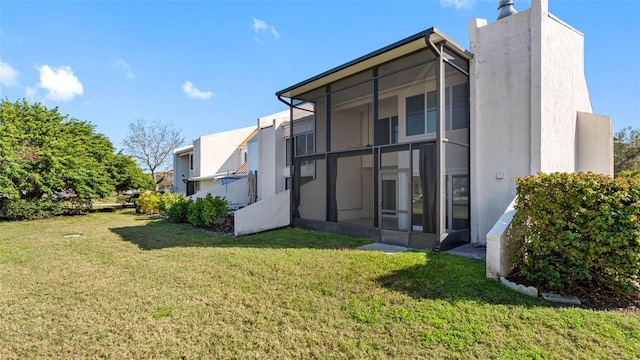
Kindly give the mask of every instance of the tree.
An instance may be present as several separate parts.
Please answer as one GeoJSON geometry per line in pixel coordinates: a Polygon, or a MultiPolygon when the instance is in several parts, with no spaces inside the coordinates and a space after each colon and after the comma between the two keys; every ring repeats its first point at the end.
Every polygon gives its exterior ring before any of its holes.
{"type": "Polygon", "coordinates": [[[87,122],[61,115],[57,108],[48,109],[40,103],[30,104],[25,100],[12,102],[3,99],[0,109],[0,196],[24,199],[39,199],[46,195],[50,196],[59,193],[73,194],[82,199],[89,199],[107,196],[113,192],[114,182],[108,169],[114,155],[113,144],[103,135],[95,132],[94,126],[87,122]]]}
{"type": "Polygon", "coordinates": [[[640,129],[635,129],[628,127],[617,132],[614,137],[614,173],[617,174],[622,171],[627,170],[631,171],[640,169],[640,129]]]}
{"type": "Polygon", "coordinates": [[[125,152],[138,162],[143,168],[148,169],[151,175],[157,186],[162,179],[158,179],[155,173],[159,170],[166,170],[168,161],[173,159],[168,154],[172,154],[173,150],[181,145],[184,141],[180,131],[176,129],[170,124],[160,122],[151,124],[147,123],[144,119],[137,119],[129,124],[129,132],[127,136],[123,141],[125,148],[125,152]]]}
{"type": "Polygon", "coordinates": [[[155,188],[155,183],[149,174],[145,174],[138,166],[134,160],[129,156],[120,152],[114,155],[111,165],[111,173],[114,180],[116,193],[120,194],[126,190],[135,189],[144,189],[146,190],[155,188]]]}

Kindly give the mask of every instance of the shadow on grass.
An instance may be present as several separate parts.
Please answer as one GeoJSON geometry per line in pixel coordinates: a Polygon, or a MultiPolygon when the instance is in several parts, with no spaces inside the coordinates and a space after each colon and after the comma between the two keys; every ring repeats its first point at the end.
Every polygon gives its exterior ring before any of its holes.
{"type": "Polygon", "coordinates": [[[426,264],[411,266],[397,270],[376,279],[377,283],[382,287],[404,293],[416,299],[444,300],[454,302],[460,300],[474,300],[485,303],[493,304],[554,307],[555,306],[539,299],[520,294],[502,285],[497,281],[485,279],[485,262],[463,258],[448,254],[426,251],[426,264]]]}
{"type": "MultiPolygon", "coordinates": [[[[347,237],[299,229],[286,229],[270,231],[248,236],[237,237],[218,234],[195,228],[188,225],[171,223],[161,219],[153,219],[148,224],[137,226],[110,228],[112,232],[118,235],[124,240],[132,243],[144,250],[151,250],[175,247],[234,247],[257,248],[297,248],[332,249],[353,248],[372,242],[368,239],[347,237]]],[[[148,217],[143,219],[149,221],[148,217]]]]}

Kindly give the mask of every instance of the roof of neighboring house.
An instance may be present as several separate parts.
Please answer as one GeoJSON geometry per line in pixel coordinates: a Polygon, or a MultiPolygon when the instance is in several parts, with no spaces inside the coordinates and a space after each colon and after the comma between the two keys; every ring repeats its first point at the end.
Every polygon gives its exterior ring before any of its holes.
{"type": "Polygon", "coordinates": [[[247,161],[245,161],[237,170],[232,173],[235,174],[245,174],[249,172],[247,170],[248,166],[247,161]]]}
{"type": "Polygon", "coordinates": [[[174,154],[181,155],[187,154],[187,153],[192,151],[193,149],[193,145],[187,145],[189,146],[179,147],[181,148],[176,148],[173,150],[174,154]]]}
{"type": "Polygon", "coordinates": [[[287,88],[277,92],[276,94],[279,98],[284,97],[292,98],[328,84],[337,80],[342,79],[373,67],[425,48],[429,46],[427,40],[429,40],[435,44],[440,42],[445,41],[447,47],[465,59],[472,59],[472,54],[459,45],[435,27],[433,27],[358,58],[287,88]]]}
{"type": "Polygon", "coordinates": [[[245,140],[240,144],[239,143],[238,147],[246,147],[249,141],[258,131],[257,127],[255,127],[255,128],[251,134],[247,136],[245,140]]]}

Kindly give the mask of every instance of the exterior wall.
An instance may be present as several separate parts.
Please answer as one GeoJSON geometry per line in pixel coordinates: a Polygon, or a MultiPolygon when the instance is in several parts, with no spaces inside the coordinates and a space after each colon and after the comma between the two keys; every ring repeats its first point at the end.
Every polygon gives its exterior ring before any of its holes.
{"type": "Polygon", "coordinates": [[[186,193],[186,184],[183,180],[187,179],[189,176],[189,153],[183,154],[174,153],[173,158],[174,179],[173,183],[173,187],[172,191],[178,193],[186,193]]]}
{"type": "Polygon", "coordinates": [[[261,129],[259,132],[260,146],[259,157],[258,186],[258,200],[266,199],[275,194],[276,182],[276,157],[277,159],[275,148],[277,142],[284,142],[284,138],[276,139],[275,125],[270,127],[261,129]]]}
{"type": "Polygon", "coordinates": [[[613,176],[614,169],[612,160],[613,158],[613,130],[610,117],[578,112],[577,121],[577,172],[586,172],[590,171],[613,176]]]}
{"type": "Polygon", "coordinates": [[[252,126],[235,130],[213,134],[202,136],[198,139],[194,141],[194,166],[195,176],[208,176],[228,171],[236,171],[242,164],[242,158],[238,147],[257,127],[252,126]]]}
{"type": "MultiPolygon", "coordinates": [[[[469,39],[474,58],[471,62],[471,204],[471,242],[484,243],[486,235],[515,195],[515,183],[510,179],[544,172],[574,172],[578,170],[597,170],[605,167],[606,159],[587,161],[581,151],[586,145],[580,146],[577,129],[578,112],[591,112],[591,105],[584,75],[584,36],[548,12],[548,0],[532,0],[532,8],[488,24],[483,19],[472,19],[469,23],[469,39]]],[[[611,137],[607,131],[598,140],[590,138],[605,148],[611,137]]]]}
{"type": "Polygon", "coordinates": [[[538,11],[542,21],[540,35],[541,52],[540,63],[541,87],[540,142],[540,170],[544,172],[560,171],[565,172],[573,172],[577,169],[575,161],[576,121],[577,111],[591,113],[592,109],[584,74],[584,38],[582,34],[555,17],[549,14],[545,6],[541,9],[537,7],[532,8],[533,16],[538,17],[538,11]]]}
{"type": "Polygon", "coordinates": [[[242,206],[246,206],[248,202],[248,178],[242,178],[227,184],[218,186],[212,189],[203,190],[191,196],[190,198],[194,199],[204,197],[210,193],[214,197],[218,196],[223,197],[229,202],[240,204],[242,206]]]}
{"type": "Polygon", "coordinates": [[[486,20],[474,19],[470,20],[470,47],[475,56],[470,63],[471,122],[470,127],[470,158],[471,242],[484,243],[485,236],[510,202],[514,198],[516,187],[511,178],[530,175],[531,121],[531,76],[532,60],[530,50],[530,20],[528,12],[520,12],[486,26],[486,20]]]}
{"type": "Polygon", "coordinates": [[[267,199],[260,201],[249,206],[236,211],[234,221],[234,233],[236,236],[260,232],[290,225],[290,191],[287,190],[279,193],[267,199]]]}

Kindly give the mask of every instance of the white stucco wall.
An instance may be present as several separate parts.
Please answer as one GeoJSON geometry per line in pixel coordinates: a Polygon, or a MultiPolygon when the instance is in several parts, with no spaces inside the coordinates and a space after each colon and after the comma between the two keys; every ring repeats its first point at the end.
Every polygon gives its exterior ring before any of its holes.
{"type": "Polygon", "coordinates": [[[258,179],[258,200],[269,198],[275,194],[275,185],[277,175],[276,171],[276,150],[275,152],[276,141],[284,142],[284,139],[276,139],[275,125],[271,125],[270,127],[262,128],[259,132],[260,145],[258,179]]]}
{"type": "Polygon", "coordinates": [[[545,8],[535,7],[529,11],[534,12],[536,17],[539,10],[542,23],[540,34],[541,54],[540,68],[541,82],[540,145],[540,170],[544,172],[552,172],[556,171],[571,172],[576,170],[575,156],[576,121],[577,111],[591,113],[592,109],[584,74],[584,35],[547,12],[545,8]]]}
{"type": "Polygon", "coordinates": [[[193,199],[204,197],[210,193],[214,197],[218,196],[226,198],[227,201],[239,204],[244,207],[248,202],[248,178],[242,178],[227,184],[201,191],[189,197],[193,199]]]}
{"type": "Polygon", "coordinates": [[[515,183],[510,179],[520,176],[525,176],[530,173],[531,95],[531,65],[529,17],[525,11],[486,25],[486,20],[472,19],[469,28],[470,47],[474,57],[470,64],[470,110],[471,114],[470,133],[470,150],[471,242],[484,244],[486,235],[515,195],[515,183]]]}
{"type": "Polygon", "coordinates": [[[234,225],[234,233],[236,236],[250,234],[290,225],[290,214],[289,210],[290,200],[290,191],[287,190],[238,210],[235,212],[234,225]]]}
{"type": "MultiPolygon", "coordinates": [[[[579,111],[590,113],[592,109],[584,74],[584,40],[582,34],[549,13],[547,0],[532,0],[531,8],[489,24],[483,19],[472,19],[469,23],[470,50],[475,55],[470,64],[471,112],[471,242],[484,243],[486,235],[515,196],[516,187],[513,178],[544,172],[573,172],[579,169],[578,160],[583,154],[578,154],[576,125],[579,111]]],[[[585,159],[582,164],[590,164],[585,159]]]]}
{"type": "Polygon", "coordinates": [[[196,170],[195,176],[208,176],[227,171],[235,171],[241,166],[243,160],[238,150],[238,146],[247,139],[256,128],[256,126],[251,126],[243,128],[214,134],[205,135],[194,141],[194,170],[196,170]]]}
{"type": "Polygon", "coordinates": [[[173,155],[173,164],[174,176],[173,187],[171,191],[178,193],[186,193],[186,184],[183,180],[187,179],[189,176],[189,154],[193,151],[193,146],[189,145],[184,147],[175,149],[173,155]]]}

